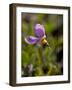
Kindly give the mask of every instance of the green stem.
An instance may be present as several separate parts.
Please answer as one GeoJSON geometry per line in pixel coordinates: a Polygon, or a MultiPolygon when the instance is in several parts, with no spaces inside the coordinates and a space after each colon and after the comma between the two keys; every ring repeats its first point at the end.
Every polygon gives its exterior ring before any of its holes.
{"type": "Polygon", "coordinates": [[[44,59],[45,57],[43,51],[45,50],[41,47],[39,47],[38,50],[40,58],[41,61],[43,65],[46,65],[46,60],[44,59]]]}

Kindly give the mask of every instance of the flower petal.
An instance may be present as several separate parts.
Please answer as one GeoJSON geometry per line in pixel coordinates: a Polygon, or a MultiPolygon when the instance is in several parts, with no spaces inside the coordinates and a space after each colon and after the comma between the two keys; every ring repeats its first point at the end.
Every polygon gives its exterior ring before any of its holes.
{"type": "Polygon", "coordinates": [[[29,44],[35,44],[40,40],[38,38],[31,36],[29,36],[25,38],[25,42],[29,44]]]}
{"type": "Polygon", "coordinates": [[[45,30],[43,26],[44,25],[38,24],[36,24],[34,28],[35,29],[35,33],[37,37],[42,38],[44,35],[45,37],[45,30]]]}

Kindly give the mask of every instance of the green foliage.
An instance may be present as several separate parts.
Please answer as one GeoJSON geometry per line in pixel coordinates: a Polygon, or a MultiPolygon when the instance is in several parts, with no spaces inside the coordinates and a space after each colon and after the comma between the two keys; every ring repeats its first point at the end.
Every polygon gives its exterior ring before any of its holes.
{"type": "Polygon", "coordinates": [[[62,15],[55,15],[47,14],[49,15],[45,14],[28,14],[30,13],[26,14],[22,13],[22,52],[21,50],[22,54],[21,52],[22,64],[21,62],[22,66],[22,70],[23,72],[22,76],[38,76],[53,75],[59,75],[64,73],[62,71],[63,67],[63,57],[62,52],[63,54],[63,19],[62,15]],[[50,46],[50,48],[48,47],[43,48],[42,46],[34,45],[28,45],[24,40],[25,37],[31,35],[35,36],[34,35],[34,25],[37,23],[39,23],[44,25],[47,38],[46,36],[46,38],[50,46]],[[24,73],[27,72],[29,71],[28,65],[31,64],[33,65],[33,69],[31,73],[24,73]],[[27,17],[26,19],[26,16],[29,16],[29,18],[27,17]]]}

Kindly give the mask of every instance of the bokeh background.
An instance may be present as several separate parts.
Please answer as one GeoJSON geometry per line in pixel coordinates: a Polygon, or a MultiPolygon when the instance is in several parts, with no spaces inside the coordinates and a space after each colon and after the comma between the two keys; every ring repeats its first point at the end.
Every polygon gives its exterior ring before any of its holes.
{"type": "Polygon", "coordinates": [[[44,76],[58,75],[62,75],[63,73],[63,15],[53,14],[46,14],[30,13],[22,13],[21,19],[22,23],[22,31],[21,35],[22,33],[21,41],[22,45],[21,54],[21,76],[23,77],[44,76]],[[47,37],[46,38],[50,46],[50,48],[48,47],[43,48],[43,47],[36,45],[30,45],[26,43],[24,39],[26,39],[24,38],[31,35],[35,36],[34,32],[34,28],[35,24],[39,24],[37,23],[44,25],[45,31],[47,37]]]}

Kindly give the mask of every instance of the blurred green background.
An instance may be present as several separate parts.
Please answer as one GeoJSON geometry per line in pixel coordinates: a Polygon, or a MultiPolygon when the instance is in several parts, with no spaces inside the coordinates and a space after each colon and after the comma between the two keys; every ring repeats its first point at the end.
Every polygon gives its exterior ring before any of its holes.
{"type": "Polygon", "coordinates": [[[21,46],[22,44],[21,57],[21,73],[22,77],[40,76],[44,76],[57,75],[62,75],[63,73],[63,17],[62,15],[54,14],[42,14],[26,13],[22,13],[22,35],[21,35],[22,37],[21,44],[22,42],[21,46]],[[37,23],[44,25],[45,31],[47,38],[46,38],[51,48],[47,47],[43,48],[44,47],[40,47],[37,45],[30,45],[25,42],[24,38],[31,35],[32,37],[32,35],[35,36],[34,31],[34,25],[37,24],[39,24],[37,23]]]}

